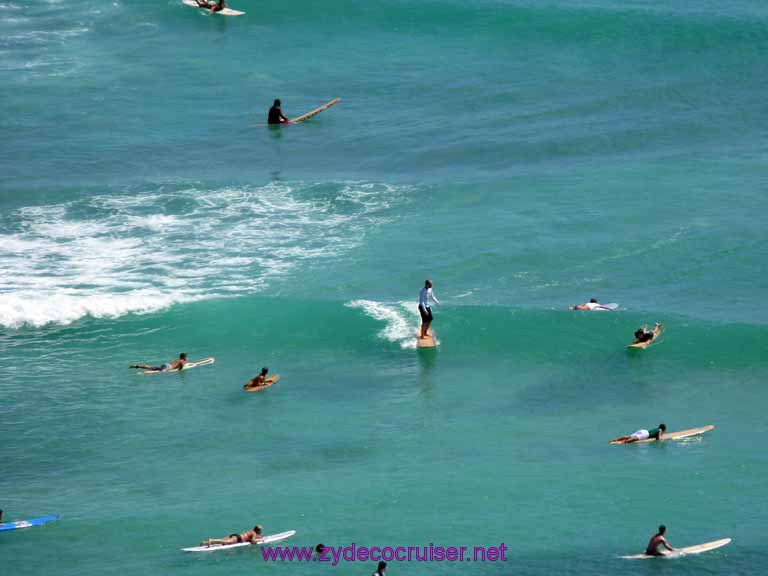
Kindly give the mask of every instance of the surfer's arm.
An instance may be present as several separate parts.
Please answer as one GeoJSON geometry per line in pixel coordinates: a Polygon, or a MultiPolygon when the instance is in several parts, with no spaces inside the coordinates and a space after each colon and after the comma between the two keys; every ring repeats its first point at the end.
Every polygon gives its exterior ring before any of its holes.
{"type": "Polygon", "coordinates": [[[670,545],[666,539],[667,538],[662,537],[661,542],[667,550],[672,551],[674,551],[674,548],[670,546],[670,545]]]}

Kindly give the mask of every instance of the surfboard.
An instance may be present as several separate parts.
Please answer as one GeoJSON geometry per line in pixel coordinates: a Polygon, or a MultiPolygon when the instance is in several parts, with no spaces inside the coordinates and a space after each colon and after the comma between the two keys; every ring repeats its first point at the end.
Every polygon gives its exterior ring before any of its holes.
{"type": "Polygon", "coordinates": [[[245,391],[250,392],[254,392],[263,390],[270,387],[281,379],[279,374],[275,374],[275,375],[268,377],[263,385],[250,387],[247,383],[243,386],[245,391]]]}
{"type": "Polygon", "coordinates": [[[662,331],[662,326],[659,324],[658,331],[652,339],[648,341],[635,343],[628,345],[628,348],[635,349],[643,349],[649,346],[660,338],[662,331]]]}
{"type": "Polygon", "coordinates": [[[59,519],[59,514],[55,514],[42,517],[25,520],[15,521],[3,523],[0,523],[0,531],[6,531],[27,528],[42,525],[59,519]]]}
{"type": "MultiPolygon", "coordinates": [[[[245,542],[226,545],[200,546],[187,548],[181,549],[186,552],[211,552],[242,547],[251,546],[253,543],[245,542]]],[[[257,544],[258,546],[270,544],[284,540],[296,534],[296,530],[292,530],[281,533],[266,536],[257,544]]]]}
{"type": "MultiPolygon", "coordinates": [[[[664,433],[661,439],[662,441],[671,440],[677,440],[699,435],[714,429],[716,425],[708,425],[703,427],[687,429],[676,432],[664,433]]],[[[630,444],[655,442],[657,438],[648,438],[648,439],[636,441],[630,444]]],[[[620,438],[609,441],[609,444],[628,444],[620,438]]]]}
{"type": "MultiPolygon", "coordinates": [[[[598,304],[596,307],[585,311],[614,311],[619,308],[619,304],[615,303],[610,303],[606,304],[598,304]]],[[[569,310],[578,310],[573,306],[569,306],[569,310]]]]}
{"type": "Polygon", "coordinates": [[[417,330],[416,337],[416,342],[417,348],[436,348],[437,344],[432,331],[430,327],[425,338],[420,338],[420,332],[421,331],[417,330]]]}
{"type": "Polygon", "coordinates": [[[245,12],[231,9],[229,8],[224,8],[223,10],[216,12],[212,12],[208,9],[200,6],[193,0],[182,0],[185,5],[205,10],[212,14],[217,14],[225,16],[238,16],[245,15],[245,12]]]}
{"type": "Polygon", "coordinates": [[[701,553],[717,549],[732,543],[732,538],[726,538],[706,543],[677,549],[676,549],[663,555],[655,555],[639,554],[623,556],[621,557],[625,559],[638,559],[661,558],[672,558],[701,553]]]}
{"type": "Polygon", "coordinates": [[[289,120],[290,123],[300,123],[318,114],[340,102],[342,99],[337,97],[325,104],[305,114],[289,120]]]}
{"type": "Polygon", "coordinates": [[[211,364],[215,363],[215,358],[211,357],[197,361],[193,362],[187,362],[182,369],[174,369],[163,372],[161,371],[145,370],[140,372],[140,374],[148,375],[159,374],[165,374],[178,372],[183,371],[194,368],[211,364]]]}

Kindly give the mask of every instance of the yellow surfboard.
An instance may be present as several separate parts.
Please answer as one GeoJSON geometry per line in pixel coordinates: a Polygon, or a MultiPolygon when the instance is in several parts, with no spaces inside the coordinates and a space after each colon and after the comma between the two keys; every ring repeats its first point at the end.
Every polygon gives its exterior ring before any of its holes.
{"type": "Polygon", "coordinates": [[[417,348],[436,348],[437,344],[431,329],[430,327],[425,338],[420,338],[420,331],[417,331],[416,338],[416,342],[417,348]]]}
{"type": "Polygon", "coordinates": [[[305,114],[289,120],[290,123],[300,123],[318,114],[340,102],[342,99],[337,97],[325,104],[305,114]]]}

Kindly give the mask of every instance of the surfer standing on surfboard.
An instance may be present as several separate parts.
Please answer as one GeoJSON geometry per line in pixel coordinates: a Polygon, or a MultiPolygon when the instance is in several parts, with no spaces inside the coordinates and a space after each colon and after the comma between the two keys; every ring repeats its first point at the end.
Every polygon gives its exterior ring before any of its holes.
{"type": "Polygon", "coordinates": [[[279,99],[275,99],[273,105],[270,109],[268,115],[268,124],[274,124],[289,123],[288,118],[283,115],[281,108],[281,102],[279,99]]]}
{"type": "Polygon", "coordinates": [[[419,299],[419,311],[422,322],[420,334],[421,339],[426,338],[428,332],[433,319],[430,303],[430,301],[440,306],[439,300],[434,296],[432,288],[433,285],[431,280],[426,280],[424,288],[421,289],[419,299]]]}
{"type": "Polygon", "coordinates": [[[665,525],[660,525],[657,533],[651,537],[646,549],[645,554],[651,556],[663,556],[667,554],[657,549],[662,544],[669,552],[674,551],[664,536],[666,529],[665,525]]]}

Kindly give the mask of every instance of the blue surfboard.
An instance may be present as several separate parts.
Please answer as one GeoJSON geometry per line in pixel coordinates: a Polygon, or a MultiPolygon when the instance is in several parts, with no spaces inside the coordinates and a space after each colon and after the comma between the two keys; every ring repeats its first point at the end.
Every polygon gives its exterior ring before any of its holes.
{"type": "Polygon", "coordinates": [[[42,525],[55,520],[59,519],[59,515],[57,514],[46,516],[32,519],[9,522],[4,523],[0,523],[0,531],[5,531],[25,528],[42,525]]]}

